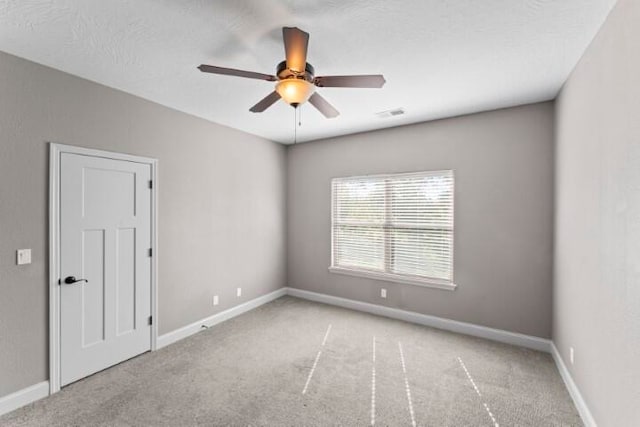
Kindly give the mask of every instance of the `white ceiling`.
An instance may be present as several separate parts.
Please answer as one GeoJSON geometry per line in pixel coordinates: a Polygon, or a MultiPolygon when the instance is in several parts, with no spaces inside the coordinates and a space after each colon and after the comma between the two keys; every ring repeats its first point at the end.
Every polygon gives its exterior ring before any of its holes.
{"type": "Polygon", "coordinates": [[[201,0],[0,0],[0,50],[121,90],[194,115],[276,141],[291,144],[294,134],[294,110],[281,101],[259,115],[247,110],[274,89],[270,82],[200,73],[195,67],[202,63],[272,74],[284,55],[280,27],[297,26],[310,33],[308,61],[316,68],[316,75],[383,73],[388,83],[381,89],[321,88],[320,93],[342,113],[337,119],[327,119],[306,103],[302,110],[302,126],[297,129],[298,142],[553,99],[613,6],[616,0],[280,0],[213,1],[201,0]],[[379,118],[374,113],[399,107],[406,109],[404,116],[379,118]]]}

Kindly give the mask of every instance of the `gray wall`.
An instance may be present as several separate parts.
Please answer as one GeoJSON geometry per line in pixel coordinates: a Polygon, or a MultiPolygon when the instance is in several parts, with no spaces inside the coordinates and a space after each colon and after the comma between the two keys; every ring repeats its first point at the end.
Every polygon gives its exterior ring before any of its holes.
{"type": "Polygon", "coordinates": [[[553,339],[598,424],[604,426],[640,426],[640,89],[640,3],[636,0],[620,0],[564,87],[558,100],[556,116],[557,136],[556,238],[553,339]],[[575,363],[569,364],[569,349],[572,345],[575,350],[575,363]]]}
{"type": "Polygon", "coordinates": [[[290,148],[288,155],[288,286],[433,315],[546,338],[551,336],[553,185],[553,103],[538,104],[302,144],[290,148]],[[455,209],[455,280],[459,288],[451,291],[385,282],[330,273],[330,181],[333,177],[454,168],[456,180],[455,209]],[[388,299],[379,298],[381,286],[388,289],[388,299]]]}
{"type": "Polygon", "coordinates": [[[46,142],[50,141],[159,158],[159,319],[160,333],[165,333],[285,285],[285,245],[286,149],[280,145],[172,110],[117,91],[0,52],[0,397],[48,378],[48,148],[46,142]],[[33,265],[15,266],[15,250],[19,248],[33,248],[33,265]],[[220,306],[212,307],[213,294],[220,295],[220,306]],[[234,296],[237,285],[243,288],[242,299],[234,296]]]}

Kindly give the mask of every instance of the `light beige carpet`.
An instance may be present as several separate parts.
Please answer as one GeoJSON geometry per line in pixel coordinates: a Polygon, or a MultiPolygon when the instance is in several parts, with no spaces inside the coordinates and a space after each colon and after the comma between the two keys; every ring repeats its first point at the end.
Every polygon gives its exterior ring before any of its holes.
{"type": "Polygon", "coordinates": [[[538,352],[288,297],[287,296],[158,351],[143,355],[66,387],[61,392],[1,417],[0,426],[189,426],[195,425],[356,426],[376,425],[385,426],[519,426],[582,425],[550,355],[538,352]]]}

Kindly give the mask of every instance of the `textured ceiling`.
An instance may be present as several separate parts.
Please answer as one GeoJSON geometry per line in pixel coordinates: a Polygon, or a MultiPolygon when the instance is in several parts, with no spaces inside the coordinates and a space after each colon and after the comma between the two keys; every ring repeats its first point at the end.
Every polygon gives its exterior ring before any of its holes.
{"type": "Polygon", "coordinates": [[[270,82],[199,73],[195,66],[204,63],[272,74],[284,55],[281,37],[281,26],[297,26],[310,33],[308,61],[315,66],[317,75],[384,73],[387,83],[383,89],[321,88],[320,92],[342,113],[337,119],[326,119],[308,104],[302,107],[302,124],[297,130],[297,141],[303,141],[553,99],[612,8],[616,0],[322,0],[258,0],[236,1],[186,0],[0,0],[0,50],[103,84],[209,120],[284,143],[294,141],[294,110],[281,101],[260,115],[247,110],[274,89],[270,82]],[[375,113],[401,107],[407,112],[402,116],[379,118],[375,113]]]}

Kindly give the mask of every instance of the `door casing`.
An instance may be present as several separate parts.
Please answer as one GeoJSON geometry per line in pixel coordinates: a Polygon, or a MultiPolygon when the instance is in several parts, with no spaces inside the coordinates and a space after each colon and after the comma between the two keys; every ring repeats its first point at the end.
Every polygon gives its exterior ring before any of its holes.
{"type": "Polygon", "coordinates": [[[157,347],[158,328],[157,305],[157,261],[158,247],[157,232],[158,180],[158,163],[157,159],[54,143],[49,143],[50,158],[49,179],[50,188],[49,199],[49,384],[50,394],[60,391],[61,384],[60,369],[60,286],[58,282],[60,278],[60,160],[62,152],[117,160],[131,161],[150,165],[153,187],[151,193],[151,245],[152,249],[151,268],[151,313],[153,320],[151,327],[151,351],[155,351],[157,347]]]}

